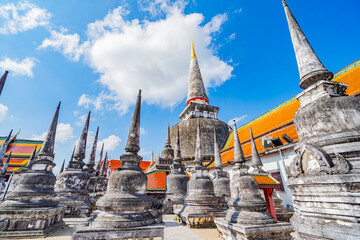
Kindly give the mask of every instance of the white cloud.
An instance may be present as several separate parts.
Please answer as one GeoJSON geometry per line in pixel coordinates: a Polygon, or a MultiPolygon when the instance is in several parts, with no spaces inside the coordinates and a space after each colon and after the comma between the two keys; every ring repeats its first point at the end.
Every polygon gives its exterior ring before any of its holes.
{"type": "Polygon", "coordinates": [[[140,127],[140,134],[143,135],[147,134],[149,132],[144,128],[140,127]]]}
{"type": "Polygon", "coordinates": [[[6,116],[8,111],[8,107],[2,104],[0,104],[0,122],[4,120],[6,116]]]}
{"type": "MultiPolygon", "coordinates": [[[[75,138],[75,136],[73,134],[73,128],[72,128],[70,123],[64,124],[66,123],[59,123],[57,126],[56,137],[55,142],[58,142],[63,143],[67,141],[75,138]]],[[[34,135],[33,134],[32,139],[37,140],[44,140],[47,132],[47,130],[39,135],[34,135]]]]}
{"type": "Polygon", "coordinates": [[[59,123],[57,127],[56,141],[59,142],[63,143],[67,141],[68,140],[75,138],[75,136],[73,134],[73,129],[70,123],[64,124],[66,123],[59,123]]]}
{"type": "Polygon", "coordinates": [[[231,78],[233,67],[221,60],[215,55],[216,51],[212,46],[212,42],[221,29],[222,24],[227,20],[227,14],[220,14],[212,18],[209,22],[205,23],[203,15],[198,13],[188,14],[183,13],[187,1],[180,1],[170,4],[165,0],[156,0],[153,4],[149,1],[143,1],[143,9],[156,15],[153,6],[158,7],[163,14],[161,18],[154,21],[134,19],[129,20],[125,19],[129,12],[123,7],[115,8],[102,19],[88,24],[87,34],[88,40],[81,42],[78,34],[68,34],[65,29],[60,32],[52,31],[49,39],[45,39],[39,48],[46,48],[51,47],[77,62],[82,54],[85,60],[94,71],[100,74],[99,82],[108,89],[95,96],[91,96],[85,93],[79,98],[78,105],[97,110],[117,110],[122,114],[126,113],[130,105],[135,103],[138,89],[143,89],[142,98],[147,104],[152,104],[164,107],[172,107],[179,103],[186,96],[189,67],[191,40],[193,38],[204,82],[207,88],[218,86],[231,78]]]}
{"type": "Polygon", "coordinates": [[[152,152],[150,151],[144,150],[146,149],[141,148],[138,154],[144,158],[144,160],[149,159],[151,159],[151,156],[152,152]]]}
{"type": "Polygon", "coordinates": [[[122,140],[119,136],[114,135],[110,135],[110,136],[100,141],[98,141],[97,149],[101,149],[102,144],[104,143],[104,151],[112,151],[116,149],[120,144],[122,140]]]}
{"type": "Polygon", "coordinates": [[[248,115],[247,114],[245,115],[241,115],[243,116],[233,118],[228,121],[228,125],[231,126],[233,126],[233,123],[235,119],[236,123],[243,121],[246,117],[247,118],[248,115]]]}
{"type": "Polygon", "coordinates": [[[2,27],[0,27],[0,33],[5,34],[14,34],[36,28],[36,27],[41,26],[45,26],[49,24],[49,20],[52,15],[45,9],[40,8],[34,4],[27,1],[21,1],[16,4],[12,3],[5,4],[0,6],[0,22],[2,27]]]}
{"type": "Polygon", "coordinates": [[[37,59],[29,57],[27,57],[21,61],[17,59],[13,60],[9,58],[5,57],[1,62],[0,60],[0,68],[3,70],[7,70],[16,75],[25,75],[29,77],[33,77],[33,73],[32,68],[36,65],[37,59]]]}
{"type": "Polygon", "coordinates": [[[64,55],[69,59],[73,61],[79,61],[80,57],[83,53],[84,49],[86,45],[80,45],[80,37],[77,33],[73,34],[67,34],[68,29],[60,28],[62,29],[58,32],[54,30],[51,30],[50,33],[51,34],[50,38],[45,39],[42,43],[38,48],[39,49],[43,49],[52,48],[57,51],[61,52],[64,55]]]}

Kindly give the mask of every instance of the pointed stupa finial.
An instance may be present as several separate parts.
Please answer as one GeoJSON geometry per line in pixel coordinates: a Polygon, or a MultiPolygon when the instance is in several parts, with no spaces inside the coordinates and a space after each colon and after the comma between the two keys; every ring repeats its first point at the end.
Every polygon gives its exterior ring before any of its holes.
{"type": "Polygon", "coordinates": [[[60,170],[59,174],[63,172],[65,167],[65,160],[64,158],[61,169],[60,170]]]}
{"type": "Polygon", "coordinates": [[[6,161],[2,169],[1,174],[1,175],[5,176],[6,172],[8,168],[12,153],[13,152],[10,152],[6,161]]]}
{"type": "Polygon", "coordinates": [[[263,165],[257,150],[257,147],[256,147],[253,135],[252,128],[250,127],[251,146],[252,158],[251,163],[253,168],[257,168],[258,169],[262,167],[263,165]]]}
{"type": "Polygon", "coordinates": [[[98,139],[99,127],[97,127],[97,130],[95,135],[94,140],[88,160],[87,165],[88,167],[88,165],[92,168],[94,166],[95,162],[97,143],[98,139]]]}
{"type": "Polygon", "coordinates": [[[141,102],[141,90],[139,90],[136,103],[134,110],[133,116],[129,133],[127,141],[125,148],[126,153],[138,154],[136,153],[138,153],[140,149],[139,144],[140,126],[140,122],[141,102]]]}
{"type": "Polygon", "coordinates": [[[236,125],[236,121],[234,120],[233,126],[234,130],[234,163],[235,163],[245,164],[245,160],[246,162],[244,155],[240,142],[238,134],[236,125]]]}
{"type": "Polygon", "coordinates": [[[37,157],[45,157],[53,159],[54,157],[54,153],[55,139],[57,126],[59,113],[61,102],[59,102],[55,113],[53,117],[49,128],[45,137],[45,139],[42,145],[38,154],[37,153],[37,157]]]}
{"type": "Polygon", "coordinates": [[[171,145],[170,138],[170,125],[168,125],[167,134],[165,142],[165,146],[161,153],[161,158],[166,159],[172,159],[174,154],[174,151],[171,145]]]}
{"type": "Polygon", "coordinates": [[[198,117],[197,122],[197,136],[196,140],[195,157],[195,164],[198,166],[202,166],[203,155],[202,152],[202,146],[201,131],[199,119],[198,117]]]}
{"type": "Polygon", "coordinates": [[[107,174],[108,162],[108,153],[106,150],[105,156],[102,167],[100,172],[102,176],[105,176],[107,174]]]}
{"type": "Polygon", "coordinates": [[[5,72],[1,78],[0,81],[0,96],[1,94],[6,81],[8,73],[10,72],[6,71],[5,72]]]}
{"type": "Polygon", "coordinates": [[[25,168],[27,170],[29,170],[31,167],[35,159],[36,156],[37,144],[34,148],[34,149],[25,168]]]}
{"type": "Polygon", "coordinates": [[[215,168],[219,170],[222,170],[223,168],[222,160],[221,158],[220,149],[218,144],[216,130],[215,126],[213,127],[214,135],[214,156],[215,168]]]}
{"type": "Polygon", "coordinates": [[[2,144],[1,143],[0,150],[0,166],[2,166],[6,151],[11,140],[11,135],[13,131],[14,130],[11,130],[8,136],[2,144]]]}
{"type": "Polygon", "coordinates": [[[174,152],[174,161],[178,161],[176,162],[180,163],[181,157],[180,142],[179,126],[177,124],[177,132],[174,152]]]}
{"type": "Polygon", "coordinates": [[[196,55],[195,54],[194,45],[192,41],[192,53],[190,63],[190,68],[188,86],[188,92],[186,104],[187,106],[190,102],[194,102],[204,104],[208,104],[209,102],[204,85],[201,74],[196,55]]]}
{"type": "Polygon", "coordinates": [[[170,137],[170,124],[168,124],[168,127],[167,134],[165,142],[165,146],[171,146],[170,137]]]}
{"type": "Polygon", "coordinates": [[[196,56],[194,46],[193,40],[192,39],[192,43],[191,54],[191,58],[196,58],[196,56]]]}
{"type": "Polygon", "coordinates": [[[99,159],[96,165],[96,169],[95,169],[97,173],[99,173],[101,168],[102,159],[103,157],[104,144],[103,142],[100,152],[99,159]]]}
{"type": "Polygon", "coordinates": [[[285,0],[282,0],[288,24],[293,45],[295,52],[300,78],[300,84],[299,84],[302,89],[305,89],[313,84],[318,81],[323,80],[330,80],[333,78],[333,74],[326,69],[316,54],[313,49],[288,6],[285,0]]]}
{"type": "Polygon", "coordinates": [[[74,157],[76,146],[76,144],[73,149],[72,154],[68,163],[68,167],[66,168],[71,168],[74,157]]]}
{"type": "Polygon", "coordinates": [[[89,127],[89,124],[91,112],[90,110],[89,112],[86,120],[80,137],[78,142],[77,147],[75,152],[74,157],[77,161],[82,161],[85,157],[86,148],[88,131],[89,127]]]}

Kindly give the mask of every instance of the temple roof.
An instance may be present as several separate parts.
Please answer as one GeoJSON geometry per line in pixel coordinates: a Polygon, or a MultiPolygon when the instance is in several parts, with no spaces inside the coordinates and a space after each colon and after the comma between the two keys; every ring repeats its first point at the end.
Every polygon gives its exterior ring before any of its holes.
{"type": "MultiPolygon", "coordinates": [[[[265,137],[279,138],[283,145],[290,145],[281,138],[285,134],[291,138],[296,143],[299,139],[294,124],[293,120],[297,110],[301,106],[297,99],[294,97],[281,104],[256,118],[241,126],[237,129],[241,142],[245,156],[248,160],[251,155],[250,132],[249,128],[251,127],[253,131],[256,147],[260,155],[264,154],[266,150],[263,146],[262,142],[262,138],[265,137]]],[[[360,59],[334,74],[334,78],[333,81],[345,83],[349,86],[345,92],[349,95],[360,96],[360,59]]],[[[233,150],[234,136],[233,131],[229,136],[222,150],[221,151],[223,164],[228,165],[229,162],[233,161],[233,150]]],[[[214,163],[209,166],[214,168],[214,163]]]]}
{"type": "MultiPolygon", "coordinates": [[[[10,143],[5,155],[5,159],[4,157],[3,162],[4,164],[10,152],[12,152],[12,154],[9,166],[7,170],[8,173],[11,173],[13,171],[18,172],[16,173],[21,172],[22,168],[24,168],[27,164],[36,145],[38,150],[37,153],[38,153],[43,143],[43,141],[30,140],[24,139],[16,139],[11,143],[10,143]]],[[[6,138],[7,137],[0,137],[0,145],[3,143],[6,138]]]]}

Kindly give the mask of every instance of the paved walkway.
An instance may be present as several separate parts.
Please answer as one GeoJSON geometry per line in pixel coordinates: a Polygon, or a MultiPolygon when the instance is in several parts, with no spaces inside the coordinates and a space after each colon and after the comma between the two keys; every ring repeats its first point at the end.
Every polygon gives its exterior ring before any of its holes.
{"type": "MultiPolygon", "coordinates": [[[[175,215],[164,215],[163,220],[165,224],[165,240],[218,240],[218,233],[216,229],[191,229],[184,226],[174,221],[175,215]]],[[[61,229],[47,237],[44,239],[51,240],[71,240],[71,237],[78,227],[85,225],[87,221],[87,218],[65,218],[64,221],[69,225],[61,229]]]]}

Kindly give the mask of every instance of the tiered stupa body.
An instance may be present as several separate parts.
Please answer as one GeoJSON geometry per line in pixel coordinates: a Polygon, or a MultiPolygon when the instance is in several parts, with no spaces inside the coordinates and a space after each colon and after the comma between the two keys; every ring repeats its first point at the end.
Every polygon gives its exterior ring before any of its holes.
{"type": "Polygon", "coordinates": [[[102,168],[105,164],[105,161],[107,161],[107,154],[106,154],[104,162],[103,159],[104,143],[103,142],[99,157],[99,159],[96,165],[95,172],[94,176],[92,176],[92,179],[95,179],[95,183],[93,187],[94,188],[90,190],[90,197],[93,204],[92,203],[92,207],[93,211],[95,208],[95,204],[98,199],[104,195],[106,191],[106,187],[107,183],[106,176],[102,176],[101,171],[102,173],[102,168]]]}
{"type": "Polygon", "coordinates": [[[141,92],[139,92],[130,129],[125,149],[126,153],[119,157],[122,164],[117,171],[113,172],[110,177],[106,194],[96,202],[97,209],[94,214],[94,218],[90,226],[79,230],[73,235],[73,239],[151,239],[155,237],[163,237],[164,225],[163,227],[160,211],[156,212],[152,210],[152,200],[146,195],[147,185],[147,177],[143,172],[139,165],[143,158],[138,155],[139,150],[140,122],[141,92]]]}
{"type": "Polygon", "coordinates": [[[215,169],[214,176],[212,180],[212,181],[214,185],[214,190],[215,194],[220,200],[220,205],[224,210],[228,208],[228,207],[227,203],[229,199],[231,194],[230,189],[230,180],[228,176],[227,172],[223,171],[223,168],[221,156],[216,134],[216,132],[214,129],[214,153],[215,169]]]}
{"type": "Polygon", "coordinates": [[[91,175],[87,172],[83,170],[86,147],[87,135],[89,126],[90,116],[90,111],[78,143],[76,147],[75,153],[72,158],[69,162],[67,169],[58,176],[55,187],[55,190],[57,194],[57,198],[61,204],[65,207],[65,216],[89,216],[91,208],[91,202],[89,196],[89,191],[88,186],[91,175]]]}
{"type": "Polygon", "coordinates": [[[192,51],[190,63],[190,68],[188,86],[188,94],[186,103],[186,107],[180,115],[181,122],[175,125],[171,129],[171,144],[175,147],[177,129],[179,126],[180,134],[181,154],[183,162],[187,165],[188,163],[193,164],[196,146],[195,145],[196,142],[197,120],[199,120],[202,133],[203,153],[204,161],[210,161],[214,159],[213,126],[215,126],[218,138],[218,142],[220,146],[224,146],[230,129],[226,123],[218,119],[218,115],[219,107],[210,106],[202,78],[197,58],[194,51],[194,47],[192,44],[192,51]]]}
{"type": "MultiPolygon", "coordinates": [[[[241,240],[260,239],[291,239],[290,233],[292,232],[292,228],[289,223],[277,222],[267,210],[267,204],[260,194],[258,185],[256,181],[247,171],[247,167],[244,165],[245,161],[241,147],[235,123],[234,124],[234,163],[233,172],[238,173],[233,176],[231,183],[231,193],[232,197],[229,203],[230,209],[228,210],[225,218],[219,218],[215,219],[216,225],[222,239],[229,240],[237,239],[241,240]]],[[[260,158],[255,158],[253,162],[258,164],[261,162],[260,158]]],[[[253,152],[253,157],[258,154],[253,152]]]]}
{"type": "Polygon", "coordinates": [[[293,194],[295,212],[291,220],[297,234],[297,239],[359,239],[360,233],[360,208],[359,204],[360,162],[360,98],[347,96],[345,92],[347,84],[331,81],[333,74],[327,70],[316,55],[285,1],[283,2],[300,74],[300,87],[305,90],[296,96],[301,105],[294,118],[294,123],[298,133],[299,141],[296,151],[297,155],[290,165],[290,177],[287,183],[293,194]]]}
{"type": "Polygon", "coordinates": [[[166,178],[166,190],[164,203],[164,208],[168,210],[170,214],[171,213],[176,213],[183,208],[184,198],[187,192],[187,185],[189,178],[185,173],[185,166],[181,162],[179,132],[179,128],[176,136],[176,141],[174,153],[174,157],[173,162],[171,166],[171,172],[166,178]]]}
{"type": "Polygon", "coordinates": [[[29,170],[20,175],[17,181],[15,188],[7,194],[4,202],[0,204],[0,237],[9,239],[14,238],[31,238],[42,237],[66,225],[63,221],[64,209],[55,199],[56,194],[54,190],[54,186],[56,178],[52,172],[55,165],[53,161],[54,153],[55,137],[58,119],[60,104],[59,104],[51,123],[43,144],[35,160],[32,164],[29,170]]]}
{"type": "Polygon", "coordinates": [[[192,176],[188,183],[187,194],[184,200],[184,207],[177,213],[182,222],[186,223],[186,225],[192,228],[206,228],[214,226],[214,218],[219,217],[223,217],[224,213],[219,205],[219,199],[215,196],[213,183],[210,178],[208,174],[208,169],[202,165],[202,145],[201,130],[200,125],[198,120],[197,129],[196,151],[195,158],[195,171],[192,176]]]}

